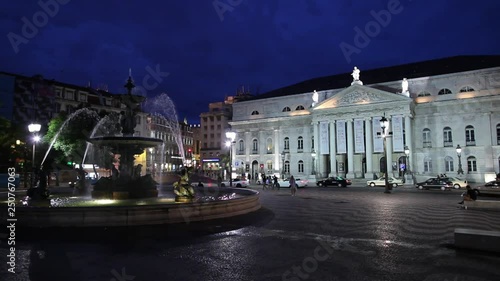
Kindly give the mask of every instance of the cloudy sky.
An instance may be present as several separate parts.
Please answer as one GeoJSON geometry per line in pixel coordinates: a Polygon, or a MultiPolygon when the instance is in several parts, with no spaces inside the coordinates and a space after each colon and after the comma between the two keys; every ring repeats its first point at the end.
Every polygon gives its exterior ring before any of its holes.
{"type": "Polygon", "coordinates": [[[106,85],[112,93],[124,93],[123,86],[131,67],[133,77],[143,93],[150,97],[166,92],[177,106],[179,117],[198,123],[200,113],[208,110],[208,102],[223,101],[225,96],[235,94],[237,87],[248,86],[253,94],[265,92],[316,77],[351,72],[355,65],[361,70],[457,55],[500,54],[499,25],[500,0],[457,1],[447,0],[197,0],[168,1],[136,0],[27,0],[3,2],[0,17],[0,70],[30,76],[40,73],[46,78],[84,86],[90,82],[94,87],[106,85]]]}

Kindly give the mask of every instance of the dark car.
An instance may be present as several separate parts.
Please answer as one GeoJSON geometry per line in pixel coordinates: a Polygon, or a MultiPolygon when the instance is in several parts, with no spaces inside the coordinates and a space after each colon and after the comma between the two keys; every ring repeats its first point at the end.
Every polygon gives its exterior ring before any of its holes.
{"type": "Polygon", "coordinates": [[[494,180],[492,181],[490,181],[484,184],[485,187],[498,188],[500,187],[500,181],[494,180]]]}
{"type": "Polygon", "coordinates": [[[319,180],[317,181],[316,185],[319,186],[325,186],[323,187],[331,186],[346,187],[352,183],[351,181],[342,177],[338,176],[336,177],[329,177],[325,179],[319,180]]]}
{"type": "Polygon", "coordinates": [[[431,178],[423,182],[417,183],[416,186],[419,189],[433,189],[450,190],[453,186],[453,182],[450,181],[445,179],[439,178],[431,178]]]}

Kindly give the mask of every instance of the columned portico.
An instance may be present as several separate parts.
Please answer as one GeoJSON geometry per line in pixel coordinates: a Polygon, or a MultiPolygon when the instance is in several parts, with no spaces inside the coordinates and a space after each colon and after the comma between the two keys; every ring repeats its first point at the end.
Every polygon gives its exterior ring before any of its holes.
{"type": "Polygon", "coordinates": [[[403,126],[405,130],[405,143],[412,151],[411,140],[411,123],[409,117],[412,109],[412,100],[406,96],[388,92],[358,84],[354,84],[316,106],[313,111],[315,141],[319,140],[318,147],[322,146],[322,142],[328,138],[329,150],[318,153],[318,169],[320,176],[325,177],[327,171],[329,176],[344,175],[348,178],[363,178],[372,179],[374,174],[380,175],[385,167],[381,167],[381,157],[385,157],[382,165],[387,165],[387,175],[399,177],[392,171],[393,163],[400,158],[393,156],[402,151],[403,137],[403,126]],[[390,119],[397,115],[396,126],[398,130],[396,147],[391,136],[386,138],[386,155],[382,154],[381,138],[375,133],[381,130],[373,121],[385,114],[390,119]],[[323,123],[328,119],[328,130],[321,129],[319,123],[323,123]],[[325,161],[329,155],[330,163],[325,161]]]}

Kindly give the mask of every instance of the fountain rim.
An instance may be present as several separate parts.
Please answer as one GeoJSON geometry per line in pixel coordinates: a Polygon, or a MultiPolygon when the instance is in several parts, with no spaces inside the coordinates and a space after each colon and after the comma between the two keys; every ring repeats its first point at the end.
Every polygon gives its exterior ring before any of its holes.
{"type": "MultiPolygon", "coordinates": [[[[246,200],[259,196],[260,192],[254,190],[250,190],[245,188],[231,188],[230,191],[235,189],[239,191],[244,190],[249,190],[248,194],[243,194],[239,193],[242,197],[232,199],[212,201],[200,202],[189,202],[185,203],[177,202],[166,202],[153,204],[141,205],[121,205],[117,206],[111,205],[81,206],[69,206],[55,207],[47,206],[49,207],[41,206],[16,206],[16,209],[31,210],[45,210],[45,209],[57,212],[57,210],[69,210],[90,209],[94,210],[99,209],[134,209],[139,208],[143,209],[156,208],[163,206],[167,207],[170,206],[201,206],[219,204],[223,204],[231,202],[246,200]]],[[[111,199],[109,200],[124,201],[128,200],[133,201],[140,201],[144,199],[111,199]]],[[[98,199],[92,199],[95,200],[100,200],[98,199]]]]}

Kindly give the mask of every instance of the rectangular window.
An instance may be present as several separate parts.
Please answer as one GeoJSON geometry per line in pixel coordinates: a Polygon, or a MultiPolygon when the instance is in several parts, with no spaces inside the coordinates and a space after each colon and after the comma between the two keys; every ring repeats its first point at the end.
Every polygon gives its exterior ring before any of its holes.
{"type": "Polygon", "coordinates": [[[84,93],[80,93],[79,96],[79,101],[83,102],[87,102],[87,94],[84,93]]]}
{"type": "Polygon", "coordinates": [[[426,160],[425,162],[424,160],[424,172],[432,172],[432,162],[430,160],[426,160]]]}
{"type": "Polygon", "coordinates": [[[72,100],[76,99],[74,97],[74,91],[72,90],[66,90],[65,93],[65,99],[72,100]]]}

